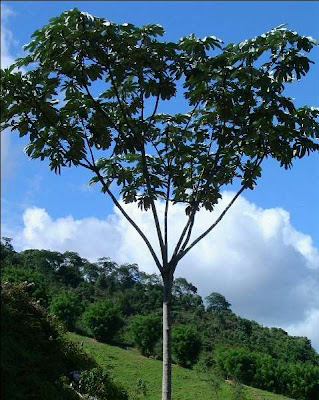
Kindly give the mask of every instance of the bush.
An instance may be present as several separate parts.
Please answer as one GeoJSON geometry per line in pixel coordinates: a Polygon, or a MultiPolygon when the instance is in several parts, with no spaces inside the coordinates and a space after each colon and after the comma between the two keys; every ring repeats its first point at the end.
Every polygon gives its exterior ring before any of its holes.
{"type": "Polygon", "coordinates": [[[32,297],[40,302],[44,306],[48,306],[49,296],[49,288],[50,284],[45,274],[40,271],[34,269],[29,267],[25,267],[10,265],[3,265],[1,272],[1,281],[10,283],[21,284],[26,282],[34,284],[28,288],[28,292],[32,297]]]}
{"type": "Polygon", "coordinates": [[[193,365],[197,360],[200,353],[201,347],[201,339],[196,329],[191,325],[180,325],[173,329],[172,334],[172,349],[173,359],[181,366],[185,367],[189,367],[193,365]]]}
{"type": "Polygon", "coordinates": [[[84,326],[86,326],[93,335],[95,339],[106,342],[112,342],[116,334],[123,325],[123,321],[119,309],[115,306],[110,301],[106,300],[102,300],[95,303],[90,304],[86,310],[83,315],[83,320],[84,326]]]}
{"type": "Polygon", "coordinates": [[[306,362],[304,363],[291,363],[276,359],[267,354],[252,352],[248,349],[244,348],[219,348],[216,353],[216,361],[218,366],[225,377],[229,377],[235,379],[244,384],[271,391],[301,400],[317,400],[319,385],[319,367],[306,362]]]}
{"type": "Polygon", "coordinates": [[[156,314],[150,314],[144,316],[140,315],[136,316],[132,319],[131,326],[131,330],[133,341],[134,343],[142,354],[143,355],[148,357],[155,354],[155,350],[154,350],[156,343],[160,340],[161,336],[161,317],[156,314]]]}
{"type": "Polygon", "coordinates": [[[66,376],[74,369],[81,370],[92,367],[96,364],[88,356],[81,352],[77,346],[64,340],[63,333],[63,328],[57,319],[46,315],[45,310],[32,300],[28,292],[28,285],[6,284],[2,286],[1,308],[1,398],[8,400],[54,400],[58,399],[71,400],[77,398],[74,393],[65,383],[66,376]]]}
{"type": "Polygon", "coordinates": [[[90,370],[82,372],[80,377],[78,390],[82,394],[92,396],[100,400],[128,400],[128,396],[125,390],[120,386],[114,382],[108,374],[99,367],[90,370]]]}
{"type": "Polygon", "coordinates": [[[50,303],[49,310],[52,314],[56,315],[59,319],[65,323],[67,329],[74,332],[75,327],[75,323],[78,317],[82,314],[83,310],[83,306],[81,301],[79,297],[72,291],[65,291],[55,295],[50,303]]]}

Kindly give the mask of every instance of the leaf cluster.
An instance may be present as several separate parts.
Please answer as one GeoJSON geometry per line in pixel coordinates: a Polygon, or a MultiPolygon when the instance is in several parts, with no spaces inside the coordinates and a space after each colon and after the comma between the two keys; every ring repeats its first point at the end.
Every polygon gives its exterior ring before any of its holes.
{"type": "Polygon", "coordinates": [[[156,198],[175,203],[185,203],[188,215],[201,207],[211,210],[221,197],[221,188],[238,178],[242,187],[253,189],[261,172],[261,162],[268,157],[275,158],[284,168],[290,168],[294,159],[318,150],[318,109],[305,106],[297,109],[292,99],[283,95],[286,85],[306,75],[312,62],[306,55],[317,44],[313,38],[304,36],[280,26],[266,33],[241,43],[224,45],[221,40],[213,36],[200,39],[191,34],[175,43],[162,41],[164,30],[160,25],[153,24],[137,27],[130,23],[119,24],[81,12],[75,8],[51,19],[49,24],[34,32],[32,40],[24,49],[29,53],[10,67],[1,71],[1,127],[19,131],[20,136],[29,135],[30,141],[25,153],[32,158],[49,159],[50,168],[59,174],[63,167],[82,165],[93,173],[91,183],[100,182],[103,192],[109,192],[111,183],[116,183],[125,202],[137,202],[142,209],[149,209],[156,198]],[[176,97],[180,90],[190,109],[187,113],[165,114],[160,112],[161,103],[176,97]],[[13,69],[24,67],[24,72],[13,69]]]}

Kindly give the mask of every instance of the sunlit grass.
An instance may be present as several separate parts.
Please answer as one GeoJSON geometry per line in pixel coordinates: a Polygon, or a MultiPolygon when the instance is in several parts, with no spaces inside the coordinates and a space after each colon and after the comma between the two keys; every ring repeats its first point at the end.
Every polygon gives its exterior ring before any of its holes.
{"type": "MultiPolygon", "coordinates": [[[[157,400],[161,398],[161,385],[162,365],[161,361],[147,358],[140,355],[136,349],[126,349],[98,342],[91,338],[69,333],[68,338],[77,342],[83,342],[83,347],[99,364],[113,375],[115,380],[123,385],[134,399],[138,399],[157,400]],[[143,387],[146,389],[143,395],[143,387]]],[[[219,391],[213,383],[202,374],[199,374],[195,371],[183,368],[173,364],[172,374],[173,400],[285,400],[289,400],[282,396],[245,386],[241,389],[233,385],[221,382],[219,391]]]]}

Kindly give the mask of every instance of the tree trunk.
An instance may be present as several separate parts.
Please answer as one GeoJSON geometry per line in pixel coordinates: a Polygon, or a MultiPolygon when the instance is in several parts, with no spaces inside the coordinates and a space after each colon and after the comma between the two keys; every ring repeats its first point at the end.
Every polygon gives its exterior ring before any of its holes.
{"type": "Polygon", "coordinates": [[[171,400],[171,297],[172,279],[171,274],[166,274],[168,275],[163,275],[163,363],[162,386],[162,400],[171,400]]]}

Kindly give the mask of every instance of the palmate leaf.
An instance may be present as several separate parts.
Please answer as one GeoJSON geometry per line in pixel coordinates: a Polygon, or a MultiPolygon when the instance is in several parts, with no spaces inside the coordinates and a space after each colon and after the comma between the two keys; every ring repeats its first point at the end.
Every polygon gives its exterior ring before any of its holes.
{"type": "MultiPolygon", "coordinates": [[[[32,40],[25,48],[30,54],[17,60],[16,64],[1,72],[1,119],[2,127],[19,131],[20,136],[30,135],[30,143],[27,152],[30,157],[50,160],[51,168],[58,172],[64,167],[72,165],[85,165],[94,173],[99,172],[107,184],[116,181],[126,202],[136,201],[144,208],[149,208],[151,199],[167,199],[168,180],[170,187],[169,200],[212,209],[218,201],[222,187],[237,179],[246,187],[252,189],[261,173],[259,163],[262,158],[273,157],[285,168],[291,167],[293,160],[318,150],[318,110],[310,107],[296,108],[291,98],[284,95],[285,86],[291,83],[294,76],[299,80],[308,72],[312,61],[306,56],[317,43],[313,38],[299,35],[282,25],[264,34],[237,44],[223,45],[221,40],[213,36],[201,39],[192,34],[175,43],[157,40],[165,33],[161,26],[154,24],[137,27],[130,23],[119,24],[81,12],[75,8],[50,20],[49,24],[33,33],[32,40]],[[188,113],[169,114],[159,113],[158,103],[172,99],[179,88],[191,107],[188,113]],[[101,85],[100,95],[95,95],[92,83],[101,85]],[[143,162],[142,148],[150,153],[143,162]],[[22,66],[26,69],[23,74],[13,68],[22,66]],[[179,79],[184,86],[177,85],[179,79]],[[97,161],[103,151],[105,155],[97,161]]],[[[93,177],[92,183],[102,179],[93,177]]]]}
{"type": "MultiPolygon", "coordinates": [[[[19,135],[29,137],[26,153],[31,158],[48,159],[50,168],[59,174],[64,167],[81,166],[92,173],[90,184],[100,183],[102,191],[110,197],[117,208],[145,242],[163,278],[164,322],[169,332],[170,327],[169,314],[171,286],[178,262],[217,225],[245,189],[253,189],[262,173],[262,161],[269,157],[276,159],[281,167],[290,168],[294,160],[319,150],[319,109],[305,106],[297,108],[292,99],[285,95],[285,88],[308,73],[313,62],[306,56],[317,44],[314,39],[289,30],[282,25],[254,38],[235,44],[225,45],[214,36],[201,39],[192,34],[175,43],[163,41],[163,27],[154,24],[138,27],[128,23],[119,24],[81,12],[75,8],[49,20],[49,24],[33,33],[31,42],[24,48],[29,53],[1,73],[1,128],[18,131],[19,135]],[[228,205],[205,231],[195,239],[191,239],[196,213],[202,207],[211,212],[220,199],[223,187],[237,182],[239,189],[228,205]],[[114,186],[124,203],[136,203],[143,211],[151,210],[160,249],[159,257],[142,229],[126,211],[121,202],[113,193],[114,186]],[[170,257],[168,251],[168,213],[170,203],[183,205],[187,216],[187,222],[170,257]],[[172,113],[169,106],[163,107],[164,102],[172,101],[172,108],[182,96],[188,105],[189,112],[172,113]],[[160,221],[156,200],[164,201],[164,221],[160,221]]],[[[170,363],[168,352],[163,352],[165,400],[169,398],[170,363]]],[[[162,340],[169,349],[169,334],[162,340]]]]}

